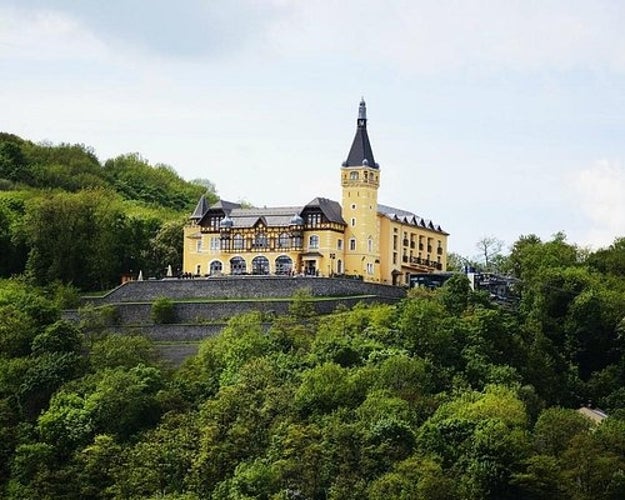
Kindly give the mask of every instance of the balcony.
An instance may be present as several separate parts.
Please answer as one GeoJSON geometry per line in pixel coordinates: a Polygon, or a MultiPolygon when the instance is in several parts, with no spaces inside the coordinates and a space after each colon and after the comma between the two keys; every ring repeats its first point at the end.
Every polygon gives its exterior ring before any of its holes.
{"type": "Polygon", "coordinates": [[[407,256],[403,256],[402,260],[409,265],[414,266],[420,266],[432,268],[439,270],[442,270],[442,264],[429,259],[424,259],[416,257],[412,257],[408,258],[407,256]]]}

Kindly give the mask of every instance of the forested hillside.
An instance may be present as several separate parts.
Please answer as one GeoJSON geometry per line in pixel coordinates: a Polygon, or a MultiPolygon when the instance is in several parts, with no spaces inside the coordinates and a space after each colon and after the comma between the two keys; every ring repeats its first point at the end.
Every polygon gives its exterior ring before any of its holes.
{"type": "MultiPolygon", "coordinates": [[[[142,270],[146,276],[161,275],[169,264],[174,268],[181,267],[182,226],[200,195],[207,191],[205,186],[184,181],[172,168],[164,165],[151,165],[137,154],[128,154],[100,163],[92,150],[82,145],[35,144],[11,134],[0,133],[0,273],[0,277],[25,274],[40,285],[47,285],[56,281],[75,286],[83,290],[102,290],[118,284],[122,274],[142,270]]],[[[216,199],[214,192],[208,192],[209,199],[216,199]]]]}
{"type": "Polygon", "coordinates": [[[117,284],[122,272],[158,274],[179,262],[183,222],[205,186],[184,181],[169,167],[149,164],[138,155],[125,155],[102,163],[84,146],[35,144],[5,133],[0,136],[0,497],[12,499],[90,498],[257,499],[618,499],[625,498],[625,239],[592,254],[571,244],[560,234],[545,242],[534,236],[522,236],[496,264],[517,279],[518,306],[502,308],[471,288],[461,273],[437,291],[413,290],[403,302],[315,316],[304,292],[294,300],[289,316],[272,318],[268,331],[260,315],[235,316],[220,336],[204,341],[197,355],[176,370],[161,363],[148,339],[108,333],[115,307],[83,310],[81,325],[60,320],[62,308],[75,301],[78,290],[104,289],[117,284]],[[575,410],[586,405],[601,407],[610,416],[598,425],[575,410]]]}
{"type": "Polygon", "coordinates": [[[471,290],[465,277],[459,274],[434,293],[415,289],[403,303],[342,311],[316,318],[302,294],[287,317],[276,318],[265,332],[258,314],[234,318],[220,337],[204,341],[197,356],[175,371],[157,362],[151,344],[143,338],[106,334],[106,320],[93,311],[84,327],[100,332],[84,338],[80,329],[59,320],[55,303],[30,286],[15,280],[0,283],[0,479],[4,498],[84,498],[447,499],[451,498],[616,499],[625,498],[625,321],[624,242],[619,240],[612,247],[588,256],[559,236],[545,243],[532,236],[519,239],[507,260],[522,283],[520,308],[504,309],[471,290]],[[598,425],[574,410],[592,401],[610,416],[598,425]]]}

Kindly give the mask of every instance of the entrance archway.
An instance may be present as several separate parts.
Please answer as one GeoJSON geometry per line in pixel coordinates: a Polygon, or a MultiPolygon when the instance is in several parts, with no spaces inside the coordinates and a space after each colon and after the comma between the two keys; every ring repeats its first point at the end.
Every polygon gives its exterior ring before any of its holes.
{"type": "Polygon", "coordinates": [[[246,273],[246,264],[245,260],[241,257],[233,257],[230,261],[230,269],[232,275],[238,275],[246,273]]]}
{"type": "Polygon", "coordinates": [[[223,268],[222,262],[217,260],[215,260],[211,262],[209,267],[210,271],[210,275],[218,275],[222,274],[223,268]]]}
{"type": "Polygon", "coordinates": [[[278,256],[275,261],[275,275],[288,275],[292,273],[293,267],[293,262],[291,258],[287,256],[278,256]]]}

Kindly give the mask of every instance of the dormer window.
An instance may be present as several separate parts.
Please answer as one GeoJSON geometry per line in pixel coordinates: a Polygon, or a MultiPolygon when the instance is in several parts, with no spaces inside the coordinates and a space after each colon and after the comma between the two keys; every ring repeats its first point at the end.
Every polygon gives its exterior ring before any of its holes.
{"type": "Polygon", "coordinates": [[[317,227],[321,224],[322,220],[321,215],[320,213],[312,213],[314,214],[309,214],[307,217],[307,223],[309,227],[317,227]]]}

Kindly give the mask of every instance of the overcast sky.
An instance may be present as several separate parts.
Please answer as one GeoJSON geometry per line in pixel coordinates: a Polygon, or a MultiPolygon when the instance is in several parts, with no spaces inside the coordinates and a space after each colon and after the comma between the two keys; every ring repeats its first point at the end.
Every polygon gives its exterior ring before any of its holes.
{"type": "Polygon", "coordinates": [[[413,1],[169,0],[0,0],[0,129],[36,141],[82,143],[93,147],[101,161],[127,152],[138,152],[152,163],[171,164],[185,179],[208,178],[216,184],[219,195],[228,200],[247,200],[258,206],[303,204],[318,195],[340,200],[339,171],[351,145],[360,97],[367,99],[370,139],[382,172],[379,201],[432,219],[450,233],[449,249],[468,256],[476,254],[475,241],[493,235],[510,245],[522,234],[534,233],[544,238],[563,230],[570,241],[595,247],[607,245],[625,232],[625,1],[500,1],[413,1]]]}

